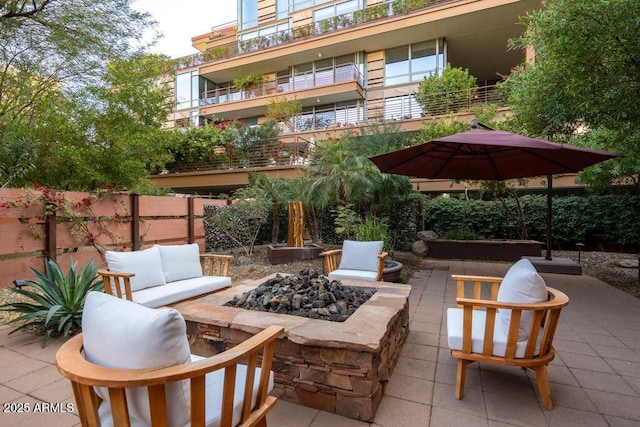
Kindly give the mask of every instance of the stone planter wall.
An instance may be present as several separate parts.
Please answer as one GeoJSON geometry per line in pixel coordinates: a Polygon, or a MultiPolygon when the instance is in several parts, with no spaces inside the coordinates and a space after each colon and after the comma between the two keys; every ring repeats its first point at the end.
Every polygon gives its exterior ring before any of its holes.
{"type": "Polygon", "coordinates": [[[428,248],[428,257],[442,259],[463,259],[480,260],[503,261],[516,261],[525,256],[541,256],[542,246],[542,242],[530,240],[450,240],[439,239],[435,240],[429,240],[424,242],[428,248]]]}

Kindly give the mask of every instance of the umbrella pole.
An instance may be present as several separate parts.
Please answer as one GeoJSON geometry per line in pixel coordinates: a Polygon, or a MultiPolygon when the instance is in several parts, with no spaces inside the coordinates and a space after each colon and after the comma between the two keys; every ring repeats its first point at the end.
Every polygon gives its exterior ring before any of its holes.
{"type": "Polygon", "coordinates": [[[545,260],[552,260],[551,251],[551,245],[552,237],[551,239],[552,227],[552,175],[547,175],[547,229],[546,233],[547,237],[546,242],[546,253],[545,260]]]}

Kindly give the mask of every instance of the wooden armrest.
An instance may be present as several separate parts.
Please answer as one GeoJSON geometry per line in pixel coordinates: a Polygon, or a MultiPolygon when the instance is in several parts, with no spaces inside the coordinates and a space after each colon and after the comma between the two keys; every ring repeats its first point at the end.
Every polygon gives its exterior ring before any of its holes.
{"type": "Polygon", "coordinates": [[[229,276],[229,271],[230,263],[233,258],[232,255],[217,254],[209,253],[200,254],[200,259],[203,271],[203,274],[213,276],[229,276]]]}
{"type": "Polygon", "coordinates": [[[136,275],[133,273],[125,273],[108,271],[108,270],[101,269],[96,272],[101,275],[103,280],[105,293],[116,296],[119,298],[125,298],[130,301],[133,301],[132,293],[131,289],[130,278],[136,275]]]}
{"type": "Polygon", "coordinates": [[[473,284],[473,299],[482,300],[481,295],[483,287],[490,287],[490,300],[496,301],[499,287],[503,279],[502,277],[488,276],[464,275],[451,275],[452,279],[456,280],[456,285],[457,289],[456,298],[465,298],[465,283],[470,282],[473,284]]]}
{"type": "Polygon", "coordinates": [[[234,347],[220,354],[198,361],[163,368],[123,369],[110,368],[93,364],[84,359],[82,349],[83,335],[79,334],[62,345],[56,355],[56,366],[59,372],[71,381],[80,417],[88,425],[99,425],[97,408],[99,403],[94,387],[108,387],[111,398],[110,405],[112,413],[128,417],[127,397],[124,393],[124,388],[137,387],[147,387],[149,392],[149,407],[153,414],[166,422],[167,410],[165,401],[166,385],[184,380],[191,380],[191,408],[192,424],[197,424],[205,419],[206,384],[205,374],[215,371],[225,369],[224,387],[213,392],[222,393],[221,425],[231,425],[233,410],[236,364],[246,363],[247,371],[241,421],[243,425],[262,425],[260,422],[275,404],[277,399],[267,394],[276,342],[284,333],[284,327],[273,325],[234,347]],[[255,401],[255,406],[251,406],[253,386],[258,366],[261,370],[255,401]]]}
{"type": "Polygon", "coordinates": [[[328,274],[327,275],[338,268],[341,261],[342,249],[332,249],[334,250],[325,251],[320,254],[320,256],[324,257],[324,274],[328,274]]]}
{"type": "Polygon", "coordinates": [[[382,279],[384,267],[384,261],[388,254],[387,252],[383,251],[378,255],[379,259],[377,274],[376,281],[381,281],[382,279]]]}

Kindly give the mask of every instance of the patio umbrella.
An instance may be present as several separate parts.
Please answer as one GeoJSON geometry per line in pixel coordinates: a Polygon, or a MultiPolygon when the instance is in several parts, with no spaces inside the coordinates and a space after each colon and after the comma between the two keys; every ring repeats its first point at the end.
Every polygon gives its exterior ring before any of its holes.
{"type": "Polygon", "coordinates": [[[504,180],[547,175],[547,249],[546,258],[551,260],[551,200],[552,174],[575,173],[589,166],[620,155],[614,153],[556,143],[502,131],[473,129],[472,130],[436,139],[410,147],[369,158],[382,172],[431,179],[478,180],[504,180]]]}

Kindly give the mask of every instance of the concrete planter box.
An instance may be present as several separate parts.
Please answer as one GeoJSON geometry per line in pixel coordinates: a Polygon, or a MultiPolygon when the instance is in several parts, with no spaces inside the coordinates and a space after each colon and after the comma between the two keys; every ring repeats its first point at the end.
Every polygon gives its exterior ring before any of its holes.
{"type": "Polygon", "coordinates": [[[429,249],[428,257],[442,259],[463,259],[480,260],[503,261],[516,261],[525,256],[533,256],[540,257],[543,243],[538,241],[528,240],[449,240],[440,239],[434,240],[424,241],[429,249]]]}

